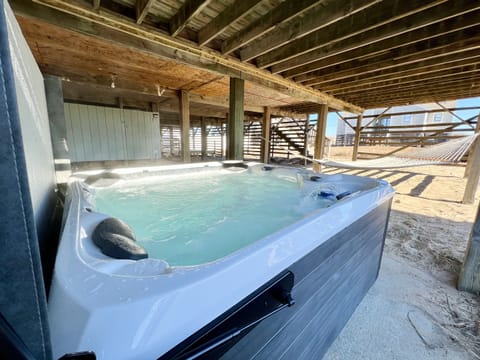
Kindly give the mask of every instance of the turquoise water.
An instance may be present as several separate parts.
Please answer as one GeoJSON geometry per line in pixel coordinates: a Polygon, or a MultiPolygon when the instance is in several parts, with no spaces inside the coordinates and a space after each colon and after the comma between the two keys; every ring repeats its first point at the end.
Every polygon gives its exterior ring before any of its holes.
{"type": "Polygon", "coordinates": [[[332,202],[311,196],[306,196],[299,187],[293,174],[278,177],[279,172],[261,172],[254,174],[247,171],[240,173],[224,170],[211,173],[193,173],[181,176],[147,177],[140,180],[129,180],[113,187],[96,189],[96,203],[97,211],[119,218],[129,224],[133,229],[140,244],[146,248],[151,258],[165,259],[169,264],[178,266],[195,265],[216,260],[295,222],[316,208],[328,206],[332,202]]]}

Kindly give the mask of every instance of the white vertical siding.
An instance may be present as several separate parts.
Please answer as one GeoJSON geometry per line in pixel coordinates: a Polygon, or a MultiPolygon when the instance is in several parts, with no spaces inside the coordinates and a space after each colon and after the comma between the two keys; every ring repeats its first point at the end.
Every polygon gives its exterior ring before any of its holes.
{"type": "Polygon", "coordinates": [[[72,162],[116,160],[154,160],[161,158],[161,143],[159,118],[155,113],[133,110],[125,110],[96,106],[65,103],[65,113],[67,129],[67,138],[72,162]]]}

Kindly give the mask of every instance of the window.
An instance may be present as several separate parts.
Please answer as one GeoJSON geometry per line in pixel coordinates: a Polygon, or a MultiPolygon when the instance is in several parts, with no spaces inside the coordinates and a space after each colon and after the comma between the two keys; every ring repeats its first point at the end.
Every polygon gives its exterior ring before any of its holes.
{"type": "Polygon", "coordinates": [[[403,119],[403,123],[406,124],[410,124],[412,117],[412,115],[404,115],[403,119]]]}
{"type": "Polygon", "coordinates": [[[380,119],[377,119],[373,125],[374,126],[379,126],[388,127],[390,124],[390,117],[384,117],[380,119]]]}
{"type": "Polygon", "coordinates": [[[437,113],[433,115],[435,116],[434,117],[433,121],[436,122],[441,122],[442,118],[442,114],[441,113],[437,113]]]}

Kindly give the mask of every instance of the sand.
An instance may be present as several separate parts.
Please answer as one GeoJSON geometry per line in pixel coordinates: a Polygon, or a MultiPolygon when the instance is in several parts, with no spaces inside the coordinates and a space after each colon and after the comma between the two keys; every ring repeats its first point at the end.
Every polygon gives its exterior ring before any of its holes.
{"type": "MultiPolygon", "coordinates": [[[[463,166],[427,166],[387,171],[373,170],[344,170],[329,168],[324,169],[325,173],[342,173],[379,178],[389,181],[395,189],[396,193],[393,201],[384,252],[384,259],[379,278],[327,355],[325,359],[394,359],[480,359],[480,303],[478,297],[464,292],[457,291],[455,287],[478,204],[478,193],[474,205],[465,205],[461,203],[466,182],[463,166]],[[370,334],[367,338],[359,332],[370,334]],[[379,340],[373,341],[374,333],[379,340]]],[[[349,159],[352,148],[333,148],[329,157],[336,160],[349,159]]]]}

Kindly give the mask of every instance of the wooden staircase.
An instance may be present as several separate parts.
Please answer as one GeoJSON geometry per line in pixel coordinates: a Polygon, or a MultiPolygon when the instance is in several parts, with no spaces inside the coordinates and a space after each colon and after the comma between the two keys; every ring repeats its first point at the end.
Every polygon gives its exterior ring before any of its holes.
{"type": "MultiPolygon", "coordinates": [[[[302,120],[286,118],[273,118],[270,134],[270,157],[289,158],[305,154],[305,131],[306,121],[302,120]]],[[[244,157],[252,159],[260,159],[260,149],[262,141],[262,130],[261,121],[252,121],[244,123],[244,157]]],[[[316,124],[313,123],[308,126],[308,137],[312,136],[312,130],[316,124]]]]}

